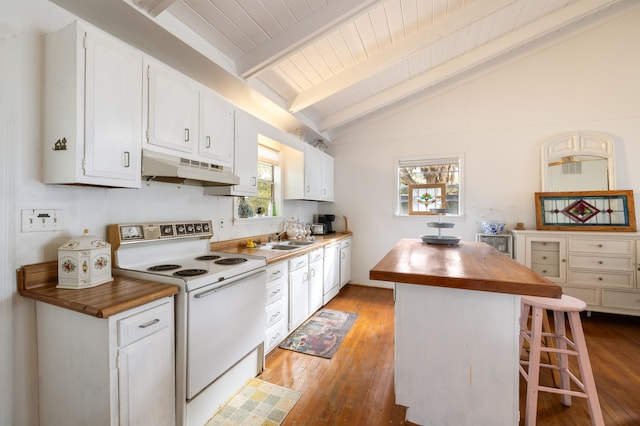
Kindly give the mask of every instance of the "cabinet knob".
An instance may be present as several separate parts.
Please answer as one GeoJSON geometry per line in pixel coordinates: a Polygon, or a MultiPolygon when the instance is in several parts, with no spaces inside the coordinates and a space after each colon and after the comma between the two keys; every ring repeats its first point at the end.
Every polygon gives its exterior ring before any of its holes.
{"type": "Polygon", "coordinates": [[[601,260],[597,262],[599,263],[597,264],[601,264],[601,266],[604,262],[601,260]]]}
{"type": "Polygon", "coordinates": [[[129,151],[125,151],[124,154],[124,167],[126,168],[130,167],[130,153],[129,151]]]}
{"type": "Polygon", "coordinates": [[[210,136],[206,136],[206,148],[211,148],[211,138],[210,136]]]}
{"type": "Polygon", "coordinates": [[[547,256],[543,256],[542,259],[545,260],[547,259],[547,256]]]}
{"type": "Polygon", "coordinates": [[[190,136],[189,129],[187,128],[185,128],[184,139],[185,142],[189,142],[190,136]]]}
{"type": "Polygon", "coordinates": [[[547,270],[542,270],[543,273],[547,273],[547,270]]]}
{"type": "Polygon", "coordinates": [[[598,277],[598,281],[603,281],[603,278],[602,277],[598,277]]]}
{"type": "Polygon", "coordinates": [[[598,244],[597,246],[598,248],[602,248],[603,246],[603,244],[598,244]]]}
{"type": "Polygon", "coordinates": [[[566,262],[566,259],[561,259],[561,262],[566,262]]]}

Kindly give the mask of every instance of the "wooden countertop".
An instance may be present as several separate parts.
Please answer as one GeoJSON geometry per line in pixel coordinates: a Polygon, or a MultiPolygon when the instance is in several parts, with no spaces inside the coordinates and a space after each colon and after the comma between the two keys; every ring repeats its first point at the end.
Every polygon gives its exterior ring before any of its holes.
{"type": "MultiPolygon", "coordinates": [[[[211,243],[210,247],[212,251],[221,251],[231,253],[243,254],[261,256],[266,258],[267,264],[271,264],[290,259],[300,255],[339,241],[352,235],[352,231],[343,232],[325,235],[313,235],[317,244],[310,245],[296,250],[289,251],[271,250],[258,247],[254,248],[246,248],[246,244],[247,238],[211,243]]],[[[258,242],[258,239],[253,240],[258,242]]]]}
{"type": "Polygon", "coordinates": [[[22,296],[100,318],[105,318],[150,302],[177,294],[179,290],[177,286],[163,284],[145,280],[118,276],[114,276],[114,281],[91,288],[83,289],[57,289],[57,260],[40,264],[26,265],[17,270],[17,281],[18,291],[22,296]]]}
{"type": "Polygon", "coordinates": [[[400,283],[424,285],[501,293],[560,298],[562,294],[561,287],[484,243],[462,242],[455,246],[433,245],[423,243],[420,239],[402,239],[370,271],[370,278],[374,280],[388,281],[400,283]]]}

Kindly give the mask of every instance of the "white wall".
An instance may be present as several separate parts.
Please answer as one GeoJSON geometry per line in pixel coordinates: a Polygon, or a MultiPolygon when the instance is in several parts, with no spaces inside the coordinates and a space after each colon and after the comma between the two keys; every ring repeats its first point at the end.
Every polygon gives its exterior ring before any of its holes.
{"type": "Polygon", "coordinates": [[[548,137],[561,131],[594,130],[612,134],[616,141],[617,189],[640,189],[640,169],[635,163],[640,155],[640,13],[634,12],[550,46],[438,95],[419,98],[410,105],[376,117],[348,130],[332,141],[330,152],[336,159],[336,204],[319,206],[323,212],[347,216],[354,235],[352,250],[354,282],[378,285],[387,284],[368,280],[369,271],[400,238],[416,238],[431,231],[424,225],[429,219],[394,217],[396,172],[393,158],[408,156],[465,153],[465,217],[453,220],[456,225],[449,233],[473,241],[477,224],[484,215],[503,214],[509,228],[522,221],[530,229],[535,228],[534,192],[540,191],[540,144],[548,137]]]}
{"type": "MultiPolygon", "coordinates": [[[[203,188],[154,182],[146,183],[138,190],[46,185],[41,183],[41,157],[43,126],[44,34],[59,29],[75,18],[46,0],[13,0],[0,2],[0,42],[1,64],[0,143],[1,184],[0,223],[0,279],[0,395],[0,425],[37,425],[37,371],[35,325],[35,303],[16,294],[15,272],[21,265],[57,260],[57,248],[74,236],[88,229],[91,234],[106,237],[106,225],[113,223],[162,221],[196,219],[212,220],[215,224],[220,217],[225,221],[224,231],[214,230],[214,240],[224,240],[280,231],[284,226],[284,220],[270,220],[235,226],[232,222],[232,197],[203,196],[203,188]],[[20,209],[54,208],[63,210],[63,230],[58,232],[21,233],[20,228],[20,209]]],[[[281,214],[310,222],[317,209],[316,202],[288,201],[279,207],[281,214]]],[[[265,130],[272,139],[286,138],[285,132],[265,126],[265,130]]]]}

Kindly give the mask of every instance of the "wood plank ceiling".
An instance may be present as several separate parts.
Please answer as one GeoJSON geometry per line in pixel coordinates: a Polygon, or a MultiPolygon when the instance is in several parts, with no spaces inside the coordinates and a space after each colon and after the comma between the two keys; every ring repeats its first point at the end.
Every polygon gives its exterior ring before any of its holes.
{"type": "Polygon", "coordinates": [[[289,111],[312,123],[318,132],[330,136],[338,129],[415,94],[444,84],[477,67],[523,49],[544,37],[607,10],[623,0],[166,0],[126,0],[153,17],[168,14],[220,51],[234,66],[236,75],[289,111]]]}

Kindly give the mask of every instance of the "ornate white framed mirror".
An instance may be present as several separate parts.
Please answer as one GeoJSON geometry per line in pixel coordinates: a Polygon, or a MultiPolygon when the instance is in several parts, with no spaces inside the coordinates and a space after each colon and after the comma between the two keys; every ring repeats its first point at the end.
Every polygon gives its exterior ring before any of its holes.
{"type": "Polygon", "coordinates": [[[586,132],[569,132],[556,135],[544,142],[541,148],[541,179],[543,192],[572,191],[588,191],[615,190],[614,155],[614,141],[611,136],[600,132],[584,131],[586,132]]]}

